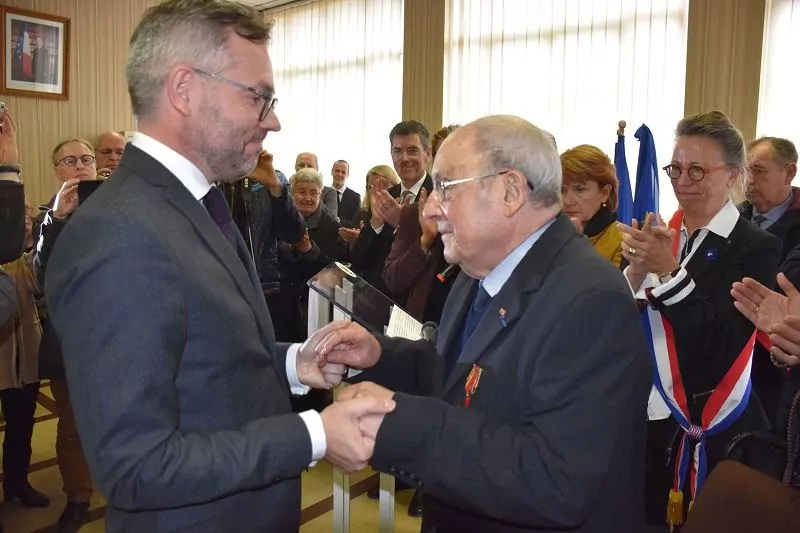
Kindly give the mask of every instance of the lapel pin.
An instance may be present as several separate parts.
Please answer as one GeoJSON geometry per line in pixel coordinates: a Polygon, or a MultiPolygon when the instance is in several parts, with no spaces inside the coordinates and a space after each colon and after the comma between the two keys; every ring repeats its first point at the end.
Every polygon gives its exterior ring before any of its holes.
{"type": "Polygon", "coordinates": [[[719,253],[718,249],[714,247],[707,249],[705,253],[706,259],[710,261],[715,261],[718,259],[719,253]]]}
{"type": "Polygon", "coordinates": [[[507,312],[504,308],[500,308],[499,311],[499,319],[501,324],[504,328],[507,327],[507,312]]]}

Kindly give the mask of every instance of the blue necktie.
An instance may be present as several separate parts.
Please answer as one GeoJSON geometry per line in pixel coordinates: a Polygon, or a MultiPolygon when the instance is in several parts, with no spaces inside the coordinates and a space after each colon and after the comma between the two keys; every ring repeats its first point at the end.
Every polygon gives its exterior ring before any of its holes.
{"type": "Polygon", "coordinates": [[[767,219],[764,215],[758,214],[753,217],[752,220],[755,226],[760,228],[762,225],[767,219]]]}
{"type": "Polygon", "coordinates": [[[218,187],[212,186],[208,193],[202,199],[202,203],[222,232],[234,250],[237,250],[237,241],[236,234],[238,230],[235,225],[231,216],[229,208],[223,194],[218,187]]]}
{"type": "Polygon", "coordinates": [[[491,303],[491,297],[481,284],[471,305],[465,320],[460,341],[448,355],[445,361],[445,378],[450,374],[464,347],[491,303]]]}

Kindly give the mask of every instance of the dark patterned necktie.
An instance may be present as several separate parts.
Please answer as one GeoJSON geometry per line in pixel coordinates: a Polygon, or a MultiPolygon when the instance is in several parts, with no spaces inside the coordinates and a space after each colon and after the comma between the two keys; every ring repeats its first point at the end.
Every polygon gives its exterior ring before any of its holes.
{"type": "Polygon", "coordinates": [[[752,221],[755,226],[760,228],[762,225],[767,219],[764,215],[759,214],[754,216],[753,215],[752,221]]]}
{"type": "Polygon", "coordinates": [[[236,235],[238,231],[234,223],[230,213],[229,207],[222,192],[216,186],[212,186],[208,193],[202,199],[202,203],[235,251],[237,248],[237,240],[236,235]]]}

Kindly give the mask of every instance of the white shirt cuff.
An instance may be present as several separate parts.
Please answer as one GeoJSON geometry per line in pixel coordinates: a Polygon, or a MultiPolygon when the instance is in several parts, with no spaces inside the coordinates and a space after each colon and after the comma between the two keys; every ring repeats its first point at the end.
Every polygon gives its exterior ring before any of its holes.
{"type": "Polygon", "coordinates": [[[307,410],[298,414],[306,425],[309,433],[312,447],[312,460],[309,466],[312,467],[320,460],[324,459],[327,449],[327,441],[323,423],[320,415],[317,411],[311,410],[307,410]]]}
{"type": "Polygon", "coordinates": [[[288,382],[293,395],[306,395],[310,389],[310,387],[301,383],[297,373],[297,354],[302,344],[294,343],[288,348],[286,358],[286,373],[288,382]]]}
{"type": "Polygon", "coordinates": [[[372,228],[376,234],[380,234],[382,230],[384,227],[384,225],[382,225],[378,227],[377,228],[373,226],[372,227],[372,228]]]}
{"type": "Polygon", "coordinates": [[[638,288],[631,286],[627,273],[630,266],[628,266],[623,271],[626,280],[635,299],[640,300],[646,300],[645,290],[657,286],[658,282],[658,278],[653,274],[648,273],[638,288]]]}

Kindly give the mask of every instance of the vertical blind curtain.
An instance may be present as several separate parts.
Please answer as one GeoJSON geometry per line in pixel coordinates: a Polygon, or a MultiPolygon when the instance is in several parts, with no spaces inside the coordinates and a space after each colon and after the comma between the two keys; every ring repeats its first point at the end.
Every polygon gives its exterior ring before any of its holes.
{"type": "Polygon", "coordinates": [[[279,103],[276,110],[282,125],[281,132],[269,135],[264,145],[275,156],[276,168],[292,176],[296,154],[306,151],[317,153],[325,182],[329,185],[331,168],[336,159],[344,159],[350,163],[350,187],[363,194],[366,170],[377,164],[391,164],[388,136],[390,129],[401,119],[403,62],[403,0],[322,0],[300,5],[265,15],[267,19],[275,21],[270,51],[279,103]]]}
{"type": "Polygon", "coordinates": [[[797,55],[800,50],[800,0],[773,0],[768,3],[759,105],[758,135],[785,137],[800,145],[800,101],[797,96],[800,85],[800,71],[797,67],[797,55]]]}
{"type": "MultiPolygon", "coordinates": [[[[659,167],[670,161],[675,124],[683,115],[687,33],[688,0],[448,0],[445,35],[444,123],[466,122],[487,114],[513,114],[521,116],[552,133],[557,139],[559,152],[583,143],[594,144],[613,155],[617,124],[621,118],[627,121],[627,159],[637,161],[639,145],[632,135],[643,122],[649,126],[655,138],[659,167]]],[[[661,175],[661,212],[668,217],[677,206],[667,176],[661,175]]]]}

